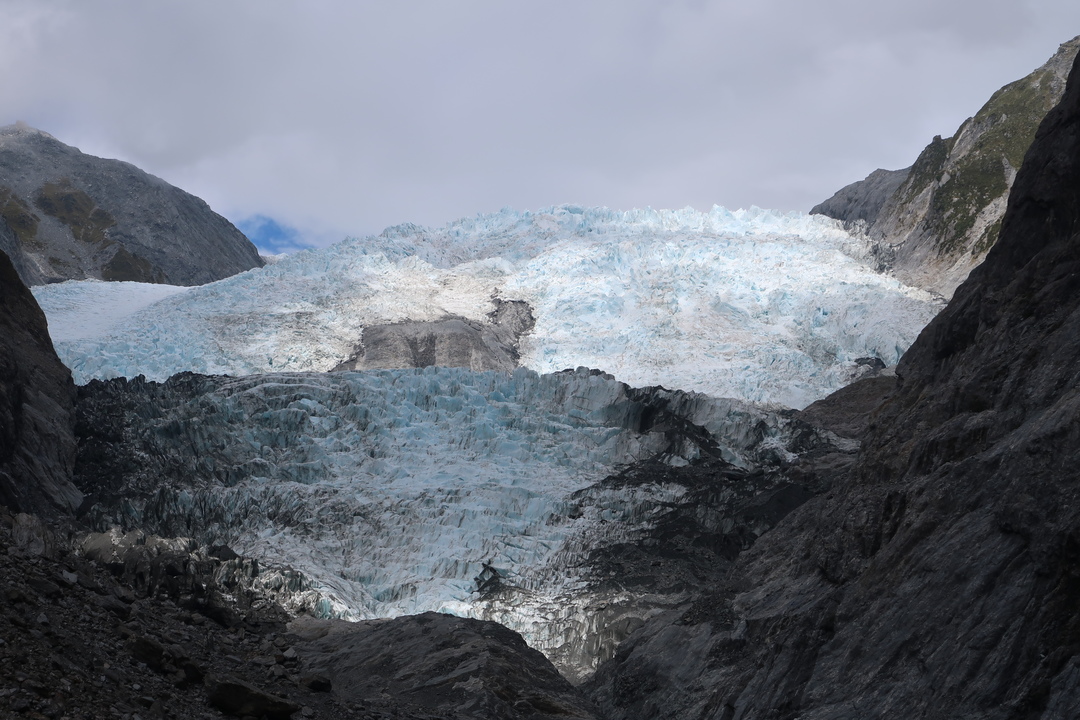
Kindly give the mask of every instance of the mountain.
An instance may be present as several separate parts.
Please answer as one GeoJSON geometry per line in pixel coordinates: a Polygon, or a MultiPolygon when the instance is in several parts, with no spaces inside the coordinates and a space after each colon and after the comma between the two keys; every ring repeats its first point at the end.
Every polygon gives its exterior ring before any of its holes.
{"type": "Polygon", "coordinates": [[[892,366],[940,306],[928,293],[907,287],[868,266],[869,244],[848,234],[832,219],[759,210],[614,210],[561,206],[533,212],[505,211],[461,220],[435,230],[403,225],[382,234],[296,254],[267,267],[198,288],[185,289],[131,284],[73,283],[35,288],[60,354],[81,385],[91,379],[144,376],[160,382],[179,372],[243,375],[278,372],[454,365],[474,370],[528,368],[544,374],[577,367],[600,368],[635,386],[661,385],[726,397],[802,407],[866,373],[872,363],[892,366]]]}
{"type": "Polygon", "coordinates": [[[0,479],[4,504],[36,515],[0,508],[0,708],[27,715],[230,716],[416,718],[701,718],[705,720],[893,717],[1066,718],[1080,703],[1080,190],[1080,63],[1076,59],[1060,104],[1045,116],[1015,178],[997,243],[905,352],[898,342],[908,321],[937,309],[924,295],[872,271],[872,247],[827,219],[764,212],[616,212],[565,206],[534,214],[503,212],[431,230],[407,226],[201,287],[89,282],[37,289],[72,358],[115,370],[131,359],[164,374],[219,346],[212,363],[250,363],[244,374],[94,379],[76,388],[53,351],[36,300],[0,254],[0,479]],[[536,357],[559,363],[586,351],[620,368],[687,367],[791,391],[790,374],[814,379],[799,411],[657,386],[633,387],[600,370],[506,367],[536,357]],[[318,371],[382,359],[415,367],[318,371]],[[894,373],[880,371],[887,353],[902,355],[894,373]],[[89,323],[94,302],[117,309],[89,323]],[[862,377],[823,398],[830,381],[862,377]],[[288,369],[265,373],[260,355],[288,369]],[[762,332],[769,343],[737,345],[762,332]]]}
{"type": "Polygon", "coordinates": [[[1061,99],[1067,75],[1080,46],[1080,36],[1063,44],[1050,60],[1031,74],[998,90],[974,117],[967,119],[951,138],[935,137],[910,168],[895,171],[877,170],[866,179],[845,187],[810,212],[836,218],[862,230],[876,243],[875,253],[882,268],[891,270],[901,281],[948,297],[997,240],[1009,192],[1025,154],[1043,117],[1061,99]]]}
{"type": "MultiPolygon", "coordinates": [[[[1073,718],[1080,703],[1080,633],[1077,622],[1080,533],[1080,409],[1076,383],[1080,370],[1080,62],[1075,62],[1061,103],[1043,121],[1016,177],[997,242],[898,364],[896,385],[870,417],[857,464],[826,492],[802,505],[744,554],[726,583],[707,589],[711,613],[694,615],[691,606],[648,621],[591,680],[588,689],[608,718],[759,718],[916,717],[1073,718]]],[[[820,415],[837,417],[843,397],[820,415]]],[[[865,415],[865,401],[851,411],[865,415]]]]}
{"type": "Polygon", "coordinates": [[[23,125],[0,127],[0,249],[8,254],[21,277],[29,286],[75,279],[161,283],[186,286],[203,284],[263,265],[257,250],[239,230],[197,198],[129,164],[87,155],[43,132],[23,125]]]}

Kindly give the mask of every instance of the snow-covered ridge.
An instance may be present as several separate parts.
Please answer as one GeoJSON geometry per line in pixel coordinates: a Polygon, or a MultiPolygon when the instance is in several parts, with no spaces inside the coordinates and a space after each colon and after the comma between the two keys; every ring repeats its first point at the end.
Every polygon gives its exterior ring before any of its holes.
{"type": "Polygon", "coordinates": [[[436,230],[403,224],[374,237],[347,240],[327,248],[301,252],[268,266],[165,298],[93,332],[65,332],[72,309],[90,302],[91,285],[71,283],[35,288],[60,354],[81,384],[92,378],[142,375],[159,381],[179,371],[239,375],[284,371],[327,371],[349,357],[366,327],[406,321],[435,321],[454,315],[485,324],[495,299],[527,301],[537,321],[521,348],[521,365],[544,373],[579,366],[598,367],[635,386],[660,385],[799,408],[853,379],[856,358],[875,356],[892,365],[939,308],[928,295],[877,273],[862,261],[867,247],[829,218],[763,210],[614,210],[561,206],[534,212],[503,211],[454,222],[436,230]]]}

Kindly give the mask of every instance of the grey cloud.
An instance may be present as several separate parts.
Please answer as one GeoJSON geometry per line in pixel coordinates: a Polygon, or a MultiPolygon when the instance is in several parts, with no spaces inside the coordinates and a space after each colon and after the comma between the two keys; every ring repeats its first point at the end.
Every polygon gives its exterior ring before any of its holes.
{"type": "Polygon", "coordinates": [[[320,243],[406,221],[434,224],[508,205],[530,209],[559,202],[652,207],[766,206],[803,210],[875,168],[907,165],[933,134],[948,135],[998,87],[1032,70],[1080,29],[1080,5],[1059,0],[911,0],[907,3],[667,0],[551,0],[541,3],[469,0],[398,3],[266,1],[155,3],[115,0],[91,3],[6,0],[0,35],[0,122],[28,121],[85,150],[128,160],[198,194],[234,220],[260,213],[296,226],[320,243]]]}

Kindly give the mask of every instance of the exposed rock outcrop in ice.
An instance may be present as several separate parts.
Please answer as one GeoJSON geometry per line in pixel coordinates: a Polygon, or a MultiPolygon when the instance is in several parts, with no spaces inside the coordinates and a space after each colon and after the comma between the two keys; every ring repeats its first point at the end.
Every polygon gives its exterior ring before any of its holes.
{"type": "Polygon", "coordinates": [[[373,369],[440,367],[463,367],[478,371],[489,370],[511,371],[518,367],[521,336],[533,328],[535,323],[529,305],[522,301],[504,301],[494,298],[496,309],[489,314],[490,323],[482,323],[459,317],[451,317],[432,322],[410,322],[370,326],[364,329],[361,341],[350,358],[335,367],[334,371],[373,369]]]}
{"type": "MultiPolygon", "coordinates": [[[[401,323],[438,323],[453,317],[484,332],[495,329],[492,315],[509,300],[527,302],[536,324],[520,341],[520,364],[544,373],[578,366],[599,367],[634,385],[665,385],[722,396],[801,407],[861,374],[855,359],[875,356],[891,366],[938,308],[929,296],[874,272],[863,262],[868,249],[831,219],[766,211],[629,211],[561,206],[534,213],[507,211],[459,221],[437,230],[401,225],[376,237],[349,240],[329,248],[300,253],[270,266],[160,300],[96,333],[65,331],[71,314],[99,288],[77,282],[40,288],[35,292],[50,318],[59,352],[81,383],[93,378],[145,376],[160,381],[180,371],[242,375],[262,372],[328,370],[353,361],[368,329],[401,323]]],[[[471,358],[476,354],[464,346],[444,355],[471,358]]],[[[468,345],[469,333],[454,335],[468,345]]]]}

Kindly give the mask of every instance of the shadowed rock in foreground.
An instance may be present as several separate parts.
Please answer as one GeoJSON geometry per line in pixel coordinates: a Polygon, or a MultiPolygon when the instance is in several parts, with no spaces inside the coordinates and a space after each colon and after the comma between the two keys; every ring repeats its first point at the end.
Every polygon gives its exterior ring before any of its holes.
{"type": "Polygon", "coordinates": [[[998,242],[899,363],[897,388],[874,415],[854,474],[805,504],[743,554],[727,585],[714,590],[722,613],[698,623],[676,613],[646,623],[599,672],[587,689],[611,718],[843,718],[902,717],[1073,718],[1080,703],[1080,395],[1080,69],[1074,67],[1064,98],[1042,123],[1013,188],[998,242]]]}
{"type": "Polygon", "coordinates": [[[590,720],[595,717],[588,704],[540,652],[528,647],[520,635],[496,623],[429,612],[420,615],[352,623],[302,617],[290,624],[289,629],[303,640],[295,648],[307,669],[328,678],[334,693],[343,701],[360,701],[376,697],[392,697],[405,706],[454,718],[499,718],[505,720],[555,718],[590,720]]]}
{"type": "Polygon", "coordinates": [[[70,371],[57,359],[48,332],[46,319],[30,291],[24,286],[7,256],[0,250],[0,503],[16,511],[49,514],[75,511],[83,497],[71,482],[75,462],[76,444],[74,434],[75,390],[70,371]]]}

